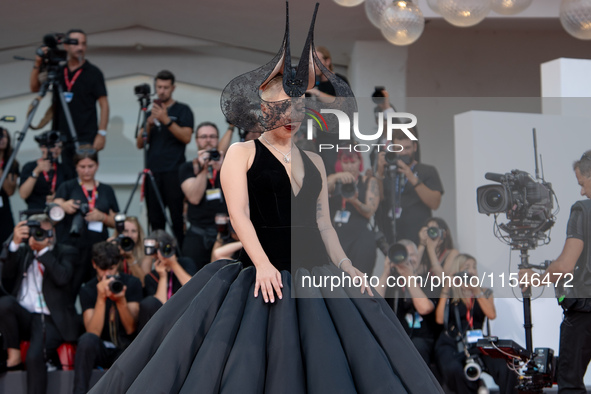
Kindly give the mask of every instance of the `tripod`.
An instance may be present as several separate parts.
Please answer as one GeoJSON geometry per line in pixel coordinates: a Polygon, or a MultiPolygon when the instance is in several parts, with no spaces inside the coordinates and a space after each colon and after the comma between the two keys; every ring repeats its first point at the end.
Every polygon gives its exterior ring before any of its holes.
{"type": "MultiPolygon", "coordinates": [[[[70,132],[73,141],[77,151],[79,148],[79,144],[77,135],[70,111],[64,96],[64,91],[61,85],[58,81],[58,72],[63,69],[66,65],[58,65],[50,65],[48,68],[47,80],[42,84],[38,95],[31,103],[31,109],[22,130],[18,133],[17,142],[13,151],[7,163],[5,168],[11,169],[12,166],[18,152],[25,138],[27,132],[31,125],[36,112],[41,101],[50,89],[54,94],[57,92],[70,132]]],[[[0,179],[0,185],[3,185],[7,176],[10,171],[5,171],[0,179]]]]}
{"type": "MultiPolygon", "coordinates": [[[[140,129],[142,130],[144,165],[143,170],[139,172],[137,179],[131,193],[124,210],[124,214],[126,215],[136,191],[142,179],[146,179],[150,182],[150,186],[154,191],[159,205],[166,222],[172,230],[172,223],[168,215],[167,215],[163,201],[152,173],[147,166],[147,146],[148,142],[147,123],[147,108],[150,103],[150,99],[148,95],[138,95],[138,100],[140,104],[140,110],[138,114],[138,121],[135,135],[136,139],[140,129]]],[[[178,249],[180,257],[180,248],[179,251],[178,249]]]]}

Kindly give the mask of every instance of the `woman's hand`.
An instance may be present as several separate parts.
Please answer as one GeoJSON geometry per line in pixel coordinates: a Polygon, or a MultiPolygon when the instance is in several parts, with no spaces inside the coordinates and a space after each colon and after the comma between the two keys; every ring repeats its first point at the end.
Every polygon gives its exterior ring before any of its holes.
{"type": "Polygon", "coordinates": [[[341,172],[337,173],[337,180],[342,183],[344,184],[353,183],[356,181],[356,177],[350,173],[346,171],[341,172]]]}
{"type": "Polygon", "coordinates": [[[421,228],[419,232],[419,237],[420,245],[426,246],[427,244],[428,235],[427,234],[427,227],[425,226],[421,228]]]}
{"type": "Polygon", "coordinates": [[[79,206],[79,201],[71,199],[66,201],[60,206],[64,209],[64,210],[66,214],[70,214],[71,215],[75,213],[79,209],[80,205],[79,206]]]}
{"type": "Polygon", "coordinates": [[[268,263],[256,267],[256,280],[254,292],[254,297],[258,297],[259,288],[264,300],[267,304],[270,300],[271,304],[275,301],[274,292],[275,291],[280,300],[282,297],[282,292],[281,290],[283,287],[280,273],[272,264],[268,263]]]}
{"type": "Polygon", "coordinates": [[[354,284],[361,283],[361,293],[363,294],[367,290],[367,295],[373,296],[373,293],[366,280],[366,275],[359,270],[353,266],[350,260],[345,260],[341,265],[341,269],[352,277],[354,284]]]}
{"type": "Polygon", "coordinates": [[[103,222],[107,218],[107,214],[97,209],[94,209],[87,214],[86,213],[85,219],[86,221],[91,222],[103,222]]]}

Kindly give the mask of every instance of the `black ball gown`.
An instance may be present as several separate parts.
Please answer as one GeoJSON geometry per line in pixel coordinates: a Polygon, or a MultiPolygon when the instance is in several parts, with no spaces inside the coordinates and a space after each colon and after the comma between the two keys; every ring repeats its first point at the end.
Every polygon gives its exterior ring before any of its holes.
{"type": "Polygon", "coordinates": [[[300,152],[304,162],[305,176],[301,190],[294,196],[285,168],[260,141],[255,140],[256,152],[253,163],[247,174],[251,218],[262,246],[272,262],[281,271],[284,297],[273,304],[265,304],[261,296],[253,298],[255,270],[245,253],[239,261],[222,260],[206,265],[158,311],[134,341],[89,393],[115,393],[282,393],[420,393],[444,393],[386,302],[379,295],[359,297],[358,288],[338,288],[336,298],[323,296],[326,289],[310,287],[293,288],[290,271],[292,261],[300,267],[295,277],[312,272],[319,275],[341,274],[340,270],[327,264],[328,258],[316,224],[316,201],[322,185],[321,175],[305,153],[300,152]]]}

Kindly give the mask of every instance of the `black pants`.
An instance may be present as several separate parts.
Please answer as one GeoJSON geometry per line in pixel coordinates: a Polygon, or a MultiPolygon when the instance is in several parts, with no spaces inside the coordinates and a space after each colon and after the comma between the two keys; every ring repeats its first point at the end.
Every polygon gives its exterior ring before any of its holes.
{"type": "Polygon", "coordinates": [[[152,317],[163,305],[161,301],[156,298],[152,296],[148,296],[143,300],[140,303],[138,318],[137,328],[138,334],[152,317]]]}
{"type": "MultiPolygon", "coordinates": [[[[442,333],[436,344],[435,351],[435,355],[438,367],[443,378],[448,387],[456,394],[472,394],[476,392],[478,388],[478,381],[469,381],[465,376],[464,369],[466,357],[463,352],[459,352],[455,340],[444,333],[442,333]]],[[[494,381],[499,387],[499,393],[504,394],[517,393],[517,376],[514,372],[509,370],[504,359],[491,358],[480,354],[480,358],[485,366],[486,372],[493,377],[494,381]]],[[[480,352],[476,349],[473,349],[471,353],[480,352]]]]}
{"type": "Polygon", "coordinates": [[[196,232],[193,226],[188,231],[185,237],[186,241],[183,246],[182,251],[183,256],[191,258],[195,263],[197,270],[198,271],[211,261],[211,255],[217,234],[217,228],[215,227],[203,229],[204,228],[198,228],[196,232]]]}
{"type": "Polygon", "coordinates": [[[71,288],[73,300],[75,301],[83,284],[91,280],[96,274],[96,272],[92,265],[92,246],[79,246],[74,243],[69,243],[73,246],[77,248],[79,252],[77,260],[74,263],[73,270],[73,274],[71,282],[71,288]]]}
{"type": "Polygon", "coordinates": [[[587,393],[584,382],[584,376],[591,358],[591,313],[587,312],[579,312],[569,311],[564,313],[564,318],[560,328],[560,339],[557,371],[558,389],[558,393],[562,394],[581,393],[587,393]]]}
{"type": "MultiPolygon", "coordinates": [[[[164,206],[168,208],[171,218],[174,235],[180,248],[183,244],[184,237],[183,214],[183,207],[184,195],[181,188],[177,169],[176,171],[153,174],[155,182],[163,202],[164,206]]],[[[159,204],[155,191],[153,189],[150,181],[146,178],[145,183],[145,194],[148,211],[148,219],[152,230],[165,229],[166,223],[166,219],[159,204]]]]}
{"type": "Polygon", "coordinates": [[[0,332],[4,338],[4,345],[6,349],[11,348],[20,349],[20,341],[29,339],[30,345],[26,355],[27,381],[27,393],[45,394],[47,385],[47,374],[46,359],[56,355],[56,350],[64,341],[50,315],[33,314],[24,309],[13,296],[1,296],[0,301],[0,332]]]}
{"type": "Polygon", "coordinates": [[[89,384],[93,368],[96,366],[107,368],[111,366],[122,352],[122,350],[115,348],[107,348],[99,337],[93,334],[87,332],[79,338],[75,361],[74,394],[84,394],[88,392],[89,388],[89,384]]]}

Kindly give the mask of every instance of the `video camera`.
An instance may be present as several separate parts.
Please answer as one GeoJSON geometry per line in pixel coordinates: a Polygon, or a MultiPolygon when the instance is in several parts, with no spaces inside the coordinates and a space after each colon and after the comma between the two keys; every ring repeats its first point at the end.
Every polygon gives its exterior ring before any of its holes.
{"type": "Polygon", "coordinates": [[[118,213],[114,218],[115,222],[115,227],[118,234],[119,234],[115,240],[118,245],[120,246],[123,251],[128,252],[132,251],[135,247],[135,243],[132,238],[124,235],[123,233],[125,230],[125,225],[126,215],[122,213],[118,213]]]}
{"type": "Polygon", "coordinates": [[[42,58],[42,67],[60,66],[66,62],[67,58],[67,51],[58,49],[58,45],[66,44],[67,45],[77,45],[79,40],[68,38],[64,33],[51,33],[45,35],[43,38],[43,46],[41,47],[36,50],[37,55],[42,58]],[[44,45],[48,49],[46,52],[42,49],[44,45]]]}

